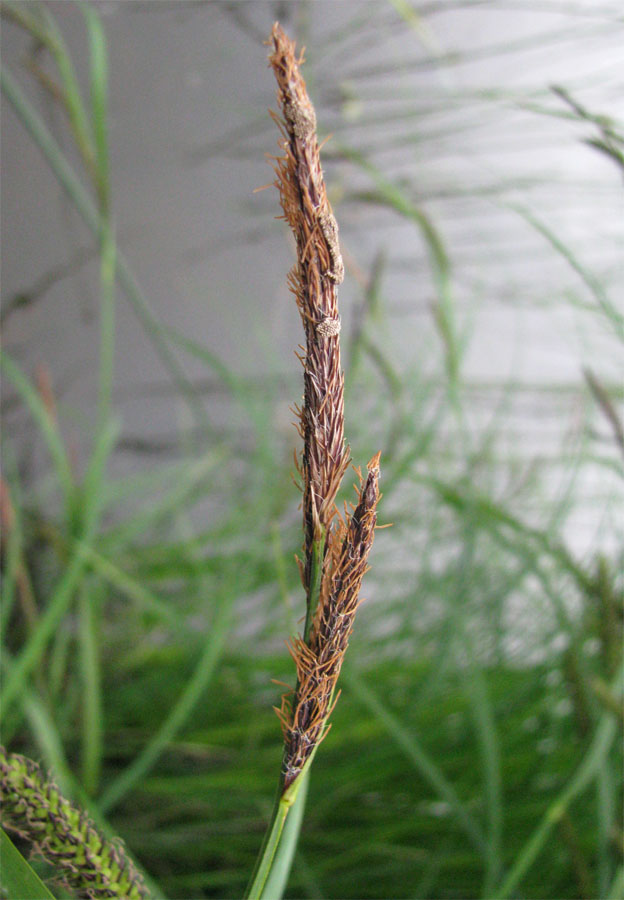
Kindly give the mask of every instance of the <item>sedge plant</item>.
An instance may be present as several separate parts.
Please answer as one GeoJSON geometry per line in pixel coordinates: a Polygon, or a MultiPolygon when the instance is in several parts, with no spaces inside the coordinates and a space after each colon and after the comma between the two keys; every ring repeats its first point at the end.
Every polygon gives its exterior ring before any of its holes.
{"type": "Polygon", "coordinates": [[[294,233],[298,260],[289,275],[289,287],[295,297],[305,332],[305,346],[300,357],[304,372],[304,404],[296,409],[303,451],[294,461],[301,481],[304,537],[302,560],[297,560],[307,604],[303,634],[292,641],[289,649],[296,665],[297,683],[294,693],[284,693],[279,714],[284,734],[284,752],[275,807],[247,894],[251,899],[278,895],[287,876],[294,842],[282,842],[284,826],[296,803],[303,804],[303,786],[318,746],[328,730],[328,720],[338,696],[336,686],[359,600],[359,592],[373,540],[379,496],[379,453],[370,460],[365,480],[361,476],[357,505],[342,516],[336,507],[336,497],[350,460],[344,436],[344,379],[340,359],[340,323],[336,291],[345,274],[338,239],[338,228],[328,200],[320,161],[315,115],[300,68],[304,56],[296,57],[295,46],[277,22],[272,29],[270,63],[277,82],[277,95],[282,117],[272,114],[281,131],[284,155],[275,159],[276,186],[279,190],[283,216],[294,233]]]}

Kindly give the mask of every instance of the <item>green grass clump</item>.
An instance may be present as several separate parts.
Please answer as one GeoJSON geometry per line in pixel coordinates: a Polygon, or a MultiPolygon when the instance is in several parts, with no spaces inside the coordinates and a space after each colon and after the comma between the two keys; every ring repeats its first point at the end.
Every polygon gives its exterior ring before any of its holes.
{"type": "MultiPolygon", "coordinates": [[[[383,244],[374,247],[346,344],[347,431],[358,460],[383,450],[383,519],[394,527],[377,534],[375,559],[342,677],[343,694],[310,781],[306,813],[286,897],[617,898],[624,888],[622,801],[622,544],[614,511],[621,497],[621,389],[589,370],[573,385],[473,384],[463,374],[469,331],[453,294],[453,259],[431,214],[420,209],[416,187],[393,176],[365,147],[340,147],[359,183],[345,199],[410,225],[428,250],[436,336],[413,335],[413,364],[398,360],[394,316],[384,299],[389,272],[383,244]],[[520,439],[506,434],[515,406],[540,397],[554,418],[575,417],[576,428],[551,458],[526,462],[520,439]],[[571,543],[567,527],[582,498],[579,485],[587,475],[601,484],[606,501],[593,544],[581,552],[571,543]]],[[[290,447],[275,425],[279,403],[301,394],[297,378],[252,382],[190,338],[158,323],[117,244],[111,205],[105,35],[93,6],[83,6],[89,52],[88,89],[81,85],[57,24],[41,4],[4,4],[2,13],[34,36],[52,55],[57,91],[78,156],[71,166],[20,86],[23,76],[3,71],[1,89],[86,224],[100,260],[99,389],[93,417],[69,450],[65,410],[47,378],[33,376],[9,349],[1,353],[6,397],[29,413],[44,464],[33,474],[21,465],[21,443],[4,429],[2,497],[2,736],[8,750],[40,761],[72,803],[83,808],[102,834],[121,836],[154,897],[241,897],[268,820],[281,750],[280,726],[272,710],[282,690],[272,679],[292,684],[295,675],[282,638],[296,632],[303,611],[294,555],[300,549],[290,447]],[[169,459],[120,475],[114,464],[123,434],[114,399],[115,305],[130,302],[192,423],[169,459]],[[203,397],[183,372],[185,361],[201,366],[229,412],[222,426],[210,422],[203,397]]],[[[608,281],[577,258],[569,244],[523,207],[516,210],[579,282],[556,300],[599,323],[613,356],[621,350],[621,323],[608,281]]],[[[609,164],[620,159],[619,125],[575,111],[607,147],[609,164]]]]}

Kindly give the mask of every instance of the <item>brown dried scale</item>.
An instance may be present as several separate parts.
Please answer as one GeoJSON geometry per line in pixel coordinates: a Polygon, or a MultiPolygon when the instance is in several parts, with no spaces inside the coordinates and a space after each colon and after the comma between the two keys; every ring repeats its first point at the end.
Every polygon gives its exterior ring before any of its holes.
{"type": "MultiPolygon", "coordinates": [[[[337,229],[326,194],[316,133],[312,126],[316,120],[294,52],[294,46],[277,23],[272,32],[273,52],[269,59],[278,83],[278,100],[283,113],[284,156],[277,160],[275,168],[284,216],[294,233],[297,245],[298,262],[289,275],[290,287],[295,296],[302,319],[306,337],[304,364],[304,402],[300,414],[300,428],[304,441],[304,452],[300,462],[304,494],[305,559],[309,560],[313,543],[326,533],[333,517],[336,494],[349,462],[349,453],[344,441],[343,376],[340,362],[338,305],[335,273],[339,255],[337,229]]],[[[304,587],[309,590],[310,564],[304,566],[304,587]]]]}
{"type": "Polygon", "coordinates": [[[293,782],[324,735],[327,721],[337,697],[336,685],[360,600],[360,588],[373,542],[379,491],[379,453],[369,462],[367,479],[361,484],[358,503],[345,525],[343,520],[333,532],[322,585],[320,600],[307,644],[300,638],[294,641],[291,650],[297,669],[298,687],[293,700],[286,694],[282,699],[280,714],[286,738],[286,751],[284,763],[285,788],[293,782]]]}

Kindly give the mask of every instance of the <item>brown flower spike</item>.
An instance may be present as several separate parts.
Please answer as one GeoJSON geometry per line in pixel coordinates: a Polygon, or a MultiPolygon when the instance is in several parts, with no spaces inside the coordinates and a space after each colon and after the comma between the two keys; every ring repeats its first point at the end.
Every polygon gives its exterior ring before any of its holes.
{"type": "Polygon", "coordinates": [[[303,489],[304,562],[299,565],[308,605],[304,635],[295,639],[290,649],[297,667],[297,687],[293,696],[284,695],[279,713],[285,734],[284,791],[294,782],[327,730],[327,720],[336,699],[335,687],[352,628],[362,580],[373,541],[378,498],[379,453],[369,462],[366,480],[360,479],[359,501],[350,516],[341,517],[336,508],[336,496],[350,460],[344,437],[344,377],[341,371],[337,287],[343,280],[344,270],[338,239],[338,228],[327,197],[320,160],[315,113],[299,68],[304,56],[296,59],[294,45],[276,22],[271,35],[272,52],[269,59],[278,84],[278,100],[284,119],[272,114],[282,133],[284,155],[276,160],[275,169],[283,213],[294,234],[297,247],[297,263],[289,275],[289,285],[296,298],[305,333],[304,355],[300,357],[304,370],[303,408],[298,408],[298,428],[305,446],[297,463],[303,489]]]}

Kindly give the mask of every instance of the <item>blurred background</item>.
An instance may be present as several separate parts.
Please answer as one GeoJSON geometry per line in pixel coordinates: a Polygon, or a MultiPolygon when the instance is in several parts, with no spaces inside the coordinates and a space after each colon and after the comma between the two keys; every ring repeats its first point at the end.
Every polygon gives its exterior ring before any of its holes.
{"type": "Polygon", "coordinates": [[[278,681],[294,683],[294,668],[284,644],[305,612],[294,556],[301,544],[299,497],[291,478],[296,437],[291,408],[301,397],[300,321],[285,279],[295,251],[273,187],[270,156],[279,153],[274,82],[264,43],[276,18],[307,52],[304,72],[317,112],[328,191],[339,226],[347,277],[340,290],[348,440],[357,466],[382,449],[381,521],[394,527],[378,532],[331,730],[315,760],[306,814],[286,896],[323,898],[624,897],[622,801],[623,315],[624,18],[619,0],[355,0],[62,2],[2,5],[2,389],[3,742],[53,768],[63,789],[124,840],[161,897],[239,897],[247,883],[270,811],[281,758],[278,681]]]}

